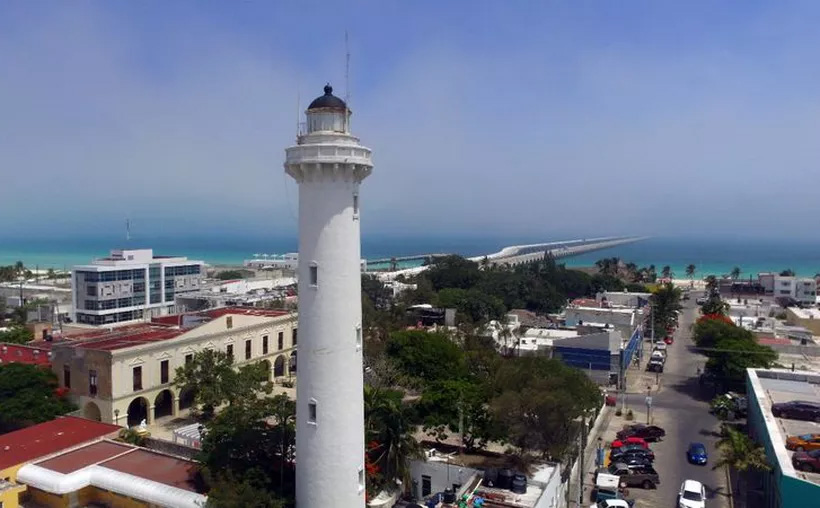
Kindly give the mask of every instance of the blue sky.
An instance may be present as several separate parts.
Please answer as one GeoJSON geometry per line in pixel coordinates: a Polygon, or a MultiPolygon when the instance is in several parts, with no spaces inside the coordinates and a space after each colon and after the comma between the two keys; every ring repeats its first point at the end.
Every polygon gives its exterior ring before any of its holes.
{"type": "Polygon", "coordinates": [[[282,172],[283,149],[293,141],[298,112],[330,81],[344,95],[344,31],[349,31],[351,58],[350,92],[354,131],[374,152],[376,167],[361,193],[365,234],[390,232],[541,237],[632,233],[656,235],[811,236],[817,205],[820,111],[820,4],[809,2],[668,2],[662,1],[464,2],[365,2],[163,2],[1,2],[0,7],[0,210],[7,235],[88,234],[121,229],[125,216],[149,235],[245,233],[286,235],[294,232],[297,188],[282,172]]]}

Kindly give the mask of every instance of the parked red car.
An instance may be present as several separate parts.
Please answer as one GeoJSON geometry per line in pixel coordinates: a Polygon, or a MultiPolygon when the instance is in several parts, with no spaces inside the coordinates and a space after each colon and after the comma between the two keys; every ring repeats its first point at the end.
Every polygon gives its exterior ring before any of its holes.
{"type": "Polygon", "coordinates": [[[610,448],[618,448],[622,447],[626,445],[640,445],[649,450],[649,445],[643,438],[637,437],[629,437],[624,440],[616,439],[610,444],[610,448]]]}
{"type": "Polygon", "coordinates": [[[667,336],[664,338],[664,342],[668,345],[669,345],[673,344],[674,340],[674,338],[670,335],[671,336],[667,336]]]}

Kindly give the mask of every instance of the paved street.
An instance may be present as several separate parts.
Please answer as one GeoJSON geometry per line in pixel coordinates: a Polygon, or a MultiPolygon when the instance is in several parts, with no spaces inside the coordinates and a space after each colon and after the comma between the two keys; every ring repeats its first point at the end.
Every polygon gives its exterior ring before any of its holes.
{"type": "MultiPolygon", "coordinates": [[[[635,421],[645,423],[647,418],[645,399],[647,390],[639,391],[638,386],[651,386],[653,408],[651,414],[653,423],[666,429],[666,439],[651,446],[656,455],[655,467],[661,478],[661,484],[656,490],[630,489],[630,497],[636,499],[636,507],[659,508],[676,506],[677,495],[681,482],[687,478],[703,482],[707,489],[707,508],[729,508],[725,474],[722,469],[712,471],[711,464],[704,466],[690,465],[686,459],[686,450],[690,442],[701,442],[707,445],[710,463],[717,459],[715,447],[720,422],[708,412],[709,393],[701,397],[697,380],[698,366],[702,369],[706,358],[693,352],[690,327],[697,314],[693,296],[691,301],[683,302],[686,306],[673,345],[668,348],[668,357],[664,373],[660,375],[660,387],[655,386],[655,374],[642,373],[638,384],[630,382],[634,392],[627,396],[627,405],[635,412],[635,421]]],[[[626,423],[622,418],[613,417],[609,433],[626,423]]],[[[612,435],[605,434],[605,439],[612,439],[612,435]]]]}

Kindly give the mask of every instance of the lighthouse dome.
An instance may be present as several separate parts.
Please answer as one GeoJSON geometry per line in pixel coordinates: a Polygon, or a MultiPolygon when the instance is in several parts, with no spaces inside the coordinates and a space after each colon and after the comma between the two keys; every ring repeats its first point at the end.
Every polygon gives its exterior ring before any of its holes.
{"type": "Polygon", "coordinates": [[[347,105],[343,100],[333,95],[333,87],[328,83],[324,88],[324,95],[317,98],[310,103],[308,110],[323,109],[334,109],[347,110],[347,105]]]}

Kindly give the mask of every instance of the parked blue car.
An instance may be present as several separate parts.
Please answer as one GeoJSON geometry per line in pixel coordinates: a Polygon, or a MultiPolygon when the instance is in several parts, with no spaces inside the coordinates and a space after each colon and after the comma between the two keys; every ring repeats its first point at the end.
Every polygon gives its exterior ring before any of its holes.
{"type": "Polygon", "coordinates": [[[687,458],[690,463],[698,465],[704,465],[707,463],[708,459],[707,451],[705,445],[701,443],[690,443],[689,447],[687,451],[687,458]]]}

